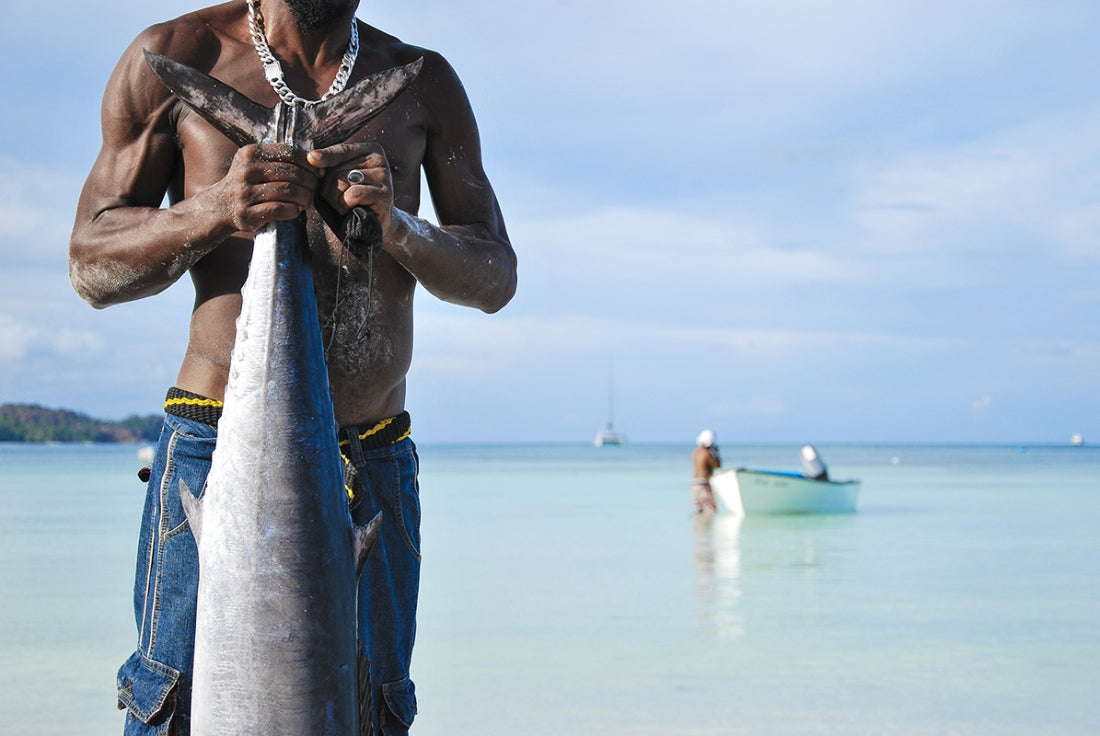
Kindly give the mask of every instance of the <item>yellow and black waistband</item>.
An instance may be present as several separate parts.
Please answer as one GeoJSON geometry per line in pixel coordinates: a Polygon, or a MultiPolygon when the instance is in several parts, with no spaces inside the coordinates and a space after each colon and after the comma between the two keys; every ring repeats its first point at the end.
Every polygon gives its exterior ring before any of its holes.
{"type": "MultiPolygon", "coordinates": [[[[351,442],[355,442],[364,450],[379,449],[401,441],[410,436],[411,430],[411,420],[407,411],[401,414],[381,420],[371,426],[349,426],[339,429],[340,444],[341,450],[346,450],[351,442]]],[[[166,413],[215,426],[220,418],[224,405],[222,401],[208,398],[173,386],[168,390],[164,406],[166,413]]]]}
{"type": "Polygon", "coordinates": [[[379,449],[399,442],[410,436],[411,430],[411,420],[407,411],[400,414],[380,421],[369,427],[359,426],[346,426],[339,430],[340,445],[341,451],[345,452],[352,442],[356,442],[363,450],[379,449]]]}
{"type": "Polygon", "coordinates": [[[170,414],[216,427],[222,413],[223,401],[208,398],[177,388],[173,387],[168,390],[164,406],[164,412],[170,414]]]}

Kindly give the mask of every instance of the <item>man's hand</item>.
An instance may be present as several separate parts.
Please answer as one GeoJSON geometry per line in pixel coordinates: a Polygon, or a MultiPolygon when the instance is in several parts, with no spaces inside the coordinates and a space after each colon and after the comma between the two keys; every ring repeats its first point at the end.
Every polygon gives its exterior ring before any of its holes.
{"type": "Polygon", "coordinates": [[[369,209],[377,216],[384,238],[390,233],[393,223],[394,197],[391,171],[385,153],[379,145],[368,143],[342,143],[327,148],[309,151],[308,162],[324,173],[320,189],[321,196],[340,214],[345,216],[353,207],[363,207],[369,209]],[[348,181],[348,174],[352,171],[362,172],[362,181],[353,184],[348,181]]]}
{"type": "Polygon", "coordinates": [[[254,232],[270,222],[292,220],[309,207],[322,173],[309,163],[305,150],[283,144],[265,143],[241,147],[235,155],[226,176],[212,188],[226,218],[241,232],[254,232]]]}

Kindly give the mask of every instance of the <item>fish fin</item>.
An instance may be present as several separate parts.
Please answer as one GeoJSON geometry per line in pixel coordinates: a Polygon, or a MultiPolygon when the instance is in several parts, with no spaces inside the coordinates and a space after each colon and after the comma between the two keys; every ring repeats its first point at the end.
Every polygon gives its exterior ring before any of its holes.
{"type": "Polygon", "coordinates": [[[182,101],[239,146],[260,142],[271,134],[274,126],[274,111],[253,101],[233,88],[202,72],[167,57],[144,50],[147,63],[162,82],[182,101]]]}
{"type": "Polygon", "coordinates": [[[341,93],[303,110],[306,128],[306,135],[317,149],[343,142],[405,89],[419,73],[423,64],[423,56],[410,63],[373,74],[341,93]]]}
{"type": "MultiPolygon", "coordinates": [[[[162,82],[182,101],[239,146],[260,142],[269,137],[280,138],[278,116],[284,106],[268,108],[255,102],[230,86],[202,72],[167,57],[144,50],[147,63],[162,82]]],[[[294,125],[301,128],[292,135],[300,142],[311,141],[311,147],[321,148],[344,141],[397,96],[418,75],[423,63],[423,57],[414,62],[373,74],[342,93],[317,104],[296,110],[295,115],[301,118],[294,125]]]]}
{"type": "Polygon", "coordinates": [[[382,514],[380,511],[367,525],[354,525],[352,529],[352,538],[356,564],[356,575],[361,573],[371,549],[378,535],[382,520],[382,514]]]}
{"type": "Polygon", "coordinates": [[[202,509],[201,500],[193,495],[185,483],[181,478],[180,485],[180,496],[182,505],[193,535],[197,543],[199,542],[201,531],[202,509]]]}

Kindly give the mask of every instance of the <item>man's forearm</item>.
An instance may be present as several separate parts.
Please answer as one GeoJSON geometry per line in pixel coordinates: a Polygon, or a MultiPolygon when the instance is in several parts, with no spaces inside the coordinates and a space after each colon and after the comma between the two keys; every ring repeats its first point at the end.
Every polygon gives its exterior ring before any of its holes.
{"type": "Polygon", "coordinates": [[[166,208],[123,207],[105,210],[82,226],[75,228],[70,245],[69,273],[73,287],[80,297],[97,309],[159,293],[174,283],[198,261],[231,235],[234,228],[229,224],[211,217],[203,209],[200,197],[166,208]]]}
{"type": "Polygon", "coordinates": [[[513,250],[505,237],[493,235],[489,226],[477,225],[435,227],[426,221],[395,209],[393,235],[384,247],[396,259],[431,293],[442,300],[465,306],[475,307],[487,313],[496,312],[509,302],[516,290],[516,260],[513,250]]]}

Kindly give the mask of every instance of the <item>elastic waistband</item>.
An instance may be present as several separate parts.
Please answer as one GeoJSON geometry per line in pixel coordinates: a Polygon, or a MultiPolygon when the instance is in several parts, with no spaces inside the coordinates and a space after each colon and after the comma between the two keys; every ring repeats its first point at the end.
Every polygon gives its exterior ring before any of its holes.
{"type": "Polygon", "coordinates": [[[395,444],[409,437],[411,433],[411,420],[408,411],[380,421],[370,427],[357,426],[353,425],[340,428],[339,433],[341,451],[349,447],[352,442],[356,442],[363,450],[371,450],[378,449],[395,444]]]}
{"type": "Polygon", "coordinates": [[[168,390],[164,406],[165,413],[200,422],[216,427],[222,413],[223,401],[212,399],[174,387],[168,390]]]}
{"type": "MultiPolygon", "coordinates": [[[[369,427],[351,425],[339,429],[340,446],[342,450],[348,448],[351,442],[357,442],[363,450],[379,449],[400,442],[411,435],[411,419],[407,411],[400,414],[383,420],[369,427]]],[[[222,401],[208,398],[173,386],[168,390],[163,410],[169,414],[204,423],[216,427],[224,406],[222,401]]]]}

